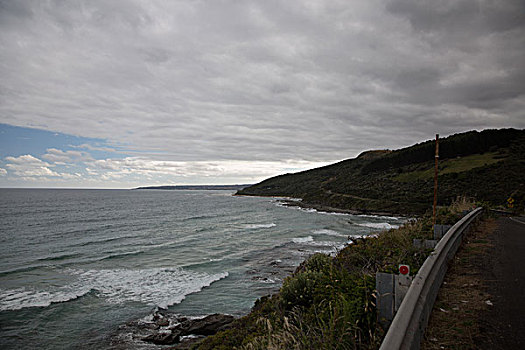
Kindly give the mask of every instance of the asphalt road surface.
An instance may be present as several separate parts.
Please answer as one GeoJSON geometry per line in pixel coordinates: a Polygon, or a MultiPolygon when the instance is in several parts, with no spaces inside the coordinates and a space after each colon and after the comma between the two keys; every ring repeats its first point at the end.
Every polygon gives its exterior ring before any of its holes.
{"type": "Polygon", "coordinates": [[[525,349],[525,217],[500,217],[497,222],[498,226],[491,239],[493,245],[485,259],[483,278],[488,293],[492,295],[491,301],[493,305],[482,315],[481,325],[483,349],[525,349]]]}

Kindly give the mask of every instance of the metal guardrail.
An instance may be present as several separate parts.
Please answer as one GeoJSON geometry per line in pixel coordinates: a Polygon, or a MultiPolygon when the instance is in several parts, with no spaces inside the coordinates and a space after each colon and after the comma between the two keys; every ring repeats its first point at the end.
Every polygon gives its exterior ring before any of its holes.
{"type": "Polygon", "coordinates": [[[450,229],[437,244],[434,250],[426,260],[414,279],[398,311],[395,316],[381,345],[379,350],[419,349],[421,341],[437,295],[447,270],[448,261],[454,256],[461,242],[463,233],[473,220],[477,218],[482,212],[483,208],[477,208],[469,213],[454,225],[450,229]]]}

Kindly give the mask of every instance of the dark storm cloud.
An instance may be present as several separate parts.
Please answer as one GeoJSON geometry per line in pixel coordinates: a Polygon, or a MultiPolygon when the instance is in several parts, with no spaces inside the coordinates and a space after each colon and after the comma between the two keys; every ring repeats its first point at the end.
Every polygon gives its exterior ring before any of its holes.
{"type": "Polygon", "coordinates": [[[469,0],[451,1],[420,1],[402,0],[389,2],[387,8],[390,12],[409,21],[414,36],[428,44],[436,58],[431,62],[432,66],[421,71],[413,70],[401,73],[396,80],[397,85],[407,92],[408,99],[413,103],[436,104],[455,104],[472,108],[487,109],[500,109],[518,99],[522,100],[525,89],[525,63],[523,59],[525,43],[525,3],[518,1],[508,1],[502,2],[469,0]]]}
{"type": "Polygon", "coordinates": [[[524,4],[520,1],[346,1],[14,1],[0,1],[0,75],[0,122],[104,139],[148,154],[151,159],[178,161],[242,160],[279,161],[289,160],[328,161],[351,157],[368,148],[395,148],[430,138],[437,132],[444,134],[491,127],[524,127],[525,53],[524,4]]]}
{"type": "Polygon", "coordinates": [[[479,35],[491,34],[495,32],[504,32],[525,26],[524,16],[525,4],[520,1],[502,1],[457,0],[435,1],[424,0],[420,1],[410,0],[397,0],[388,2],[387,9],[391,12],[407,18],[415,30],[419,30],[446,34],[452,36],[468,35],[475,31],[479,35]]]}

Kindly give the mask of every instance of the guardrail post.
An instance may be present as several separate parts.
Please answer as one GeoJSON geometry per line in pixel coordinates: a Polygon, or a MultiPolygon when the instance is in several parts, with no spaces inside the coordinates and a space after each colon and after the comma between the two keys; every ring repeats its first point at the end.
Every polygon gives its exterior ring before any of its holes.
{"type": "Polygon", "coordinates": [[[378,272],[376,275],[376,287],[377,295],[376,300],[378,316],[378,320],[381,327],[385,330],[389,327],[391,323],[394,316],[394,276],[393,274],[378,272]]]}
{"type": "Polygon", "coordinates": [[[414,247],[419,248],[429,249],[433,249],[437,244],[438,240],[434,240],[418,239],[413,239],[413,243],[414,247]]]}
{"type": "Polygon", "coordinates": [[[434,234],[433,236],[434,240],[440,240],[447,232],[451,227],[451,225],[440,225],[436,224],[435,226],[434,224],[434,234]]]}
{"type": "Polygon", "coordinates": [[[412,282],[412,277],[407,275],[395,275],[395,286],[394,293],[395,299],[394,312],[397,312],[412,282]]]}
{"type": "Polygon", "coordinates": [[[483,209],[477,208],[457,222],[438,243],[434,251],[429,255],[416,275],[389,328],[379,350],[415,350],[420,348],[420,342],[422,338],[435,300],[447,269],[448,262],[455,254],[461,242],[463,234],[472,222],[479,217],[483,209]]]}

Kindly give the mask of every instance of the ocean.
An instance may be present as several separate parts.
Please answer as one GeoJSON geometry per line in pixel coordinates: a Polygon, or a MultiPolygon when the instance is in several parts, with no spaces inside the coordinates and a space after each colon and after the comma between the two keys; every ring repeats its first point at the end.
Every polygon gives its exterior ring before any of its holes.
{"type": "Polygon", "coordinates": [[[257,298],[277,291],[283,280],[303,259],[316,252],[334,254],[354,238],[399,226],[404,221],[400,218],[327,213],[283,206],[278,198],[233,196],[233,191],[195,190],[159,191],[153,190],[67,190],[45,189],[0,189],[0,349],[113,349],[118,344],[127,349],[158,349],[162,347],[143,342],[124,331],[122,326],[130,321],[146,317],[159,309],[190,317],[221,313],[239,316],[248,313],[257,298]]]}

